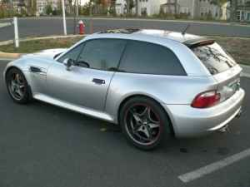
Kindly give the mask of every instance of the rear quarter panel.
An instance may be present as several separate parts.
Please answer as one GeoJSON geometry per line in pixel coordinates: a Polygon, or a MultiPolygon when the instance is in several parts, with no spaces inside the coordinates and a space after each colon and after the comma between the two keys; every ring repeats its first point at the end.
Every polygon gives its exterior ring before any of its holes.
{"type": "Polygon", "coordinates": [[[107,97],[106,106],[105,110],[109,114],[114,117],[116,123],[120,105],[125,99],[132,96],[141,95],[149,97],[155,100],[159,103],[163,105],[190,105],[197,94],[208,90],[212,90],[216,88],[216,84],[215,80],[211,77],[201,77],[179,76],[151,75],[145,74],[141,74],[127,73],[117,72],[114,76],[110,85],[107,97]]]}

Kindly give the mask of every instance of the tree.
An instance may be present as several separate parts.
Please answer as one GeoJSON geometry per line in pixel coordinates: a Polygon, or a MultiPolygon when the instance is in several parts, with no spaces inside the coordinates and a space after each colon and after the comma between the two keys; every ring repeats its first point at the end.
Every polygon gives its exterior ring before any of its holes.
{"type": "Polygon", "coordinates": [[[111,0],[111,3],[109,11],[110,14],[115,16],[116,14],[116,0],[111,0]]]}
{"type": "Polygon", "coordinates": [[[50,15],[54,12],[53,11],[51,3],[48,3],[45,8],[45,11],[46,15],[50,15]]]}
{"type": "Polygon", "coordinates": [[[237,17],[236,16],[238,4],[238,0],[230,0],[231,11],[230,12],[230,19],[232,22],[236,22],[237,21],[237,17]]]}
{"type": "Polygon", "coordinates": [[[177,10],[177,0],[174,0],[174,9],[175,13],[174,11],[175,15],[177,15],[178,11],[177,10]]]}
{"type": "Polygon", "coordinates": [[[139,0],[135,0],[135,4],[136,12],[136,16],[139,16],[139,0]]]}
{"type": "Polygon", "coordinates": [[[210,3],[218,6],[221,6],[227,2],[231,1],[229,0],[211,0],[210,3]]]}
{"type": "Polygon", "coordinates": [[[130,15],[131,15],[131,11],[135,6],[134,0],[124,0],[126,1],[126,5],[125,6],[127,10],[127,14],[130,15]]]}
{"type": "Polygon", "coordinates": [[[85,3],[83,7],[81,7],[80,14],[83,15],[89,15],[90,13],[90,7],[89,3],[86,3],[86,5],[85,3]]]}
{"type": "Polygon", "coordinates": [[[36,13],[36,9],[37,5],[36,4],[36,0],[28,0],[27,3],[27,10],[29,15],[35,15],[36,13]]]}

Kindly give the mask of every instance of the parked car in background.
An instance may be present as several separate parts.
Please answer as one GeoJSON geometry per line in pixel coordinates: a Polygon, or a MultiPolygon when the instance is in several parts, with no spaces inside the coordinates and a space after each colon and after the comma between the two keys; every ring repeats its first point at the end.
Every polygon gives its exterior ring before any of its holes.
{"type": "Polygon", "coordinates": [[[32,98],[120,125],[128,141],[140,149],[152,149],[158,146],[167,137],[171,135],[178,137],[189,137],[207,134],[220,129],[224,127],[241,112],[241,107],[245,93],[240,87],[240,74],[242,70],[230,55],[225,52],[219,44],[212,40],[195,35],[159,30],[120,29],[96,33],[87,37],[68,49],[48,50],[39,53],[27,55],[8,64],[4,72],[4,76],[9,94],[14,101],[21,104],[26,104],[32,98]]]}

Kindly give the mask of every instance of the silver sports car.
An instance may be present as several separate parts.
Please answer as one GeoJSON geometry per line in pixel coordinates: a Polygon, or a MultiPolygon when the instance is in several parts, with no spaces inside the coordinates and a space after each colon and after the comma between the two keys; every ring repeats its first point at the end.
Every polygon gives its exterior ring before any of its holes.
{"type": "Polygon", "coordinates": [[[153,149],[161,143],[166,136],[173,135],[177,137],[190,137],[209,133],[223,128],[241,112],[241,107],[245,93],[240,87],[240,78],[241,68],[227,52],[213,40],[198,36],[189,34],[157,30],[121,29],[96,33],[85,38],[68,49],[60,49],[46,50],[39,53],[26,55],[8,64],[4,72],[4,76],[9,94],[15,102],[25,104],[32,98],[120,125],[128,141],[137,147],[143,149],[153,149]]]}

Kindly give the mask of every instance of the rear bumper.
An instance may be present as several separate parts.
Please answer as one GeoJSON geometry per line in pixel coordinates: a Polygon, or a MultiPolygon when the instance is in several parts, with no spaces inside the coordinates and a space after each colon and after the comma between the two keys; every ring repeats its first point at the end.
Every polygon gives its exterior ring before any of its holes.
{"type": "Polygon", "coordinates": [[[241,111],[241,107],[245,94],[244,90],[241,89],[235,93],[231,98],[227,100],[222,103],[210,108],[204,109],[200,109],[194,108],[188,105],[168,105],[164,106],[166,110],[169,114],[172,122],[176,137],[192,137],[197,136],[204,135],[222,128],[226,125],[241,111]]]}

